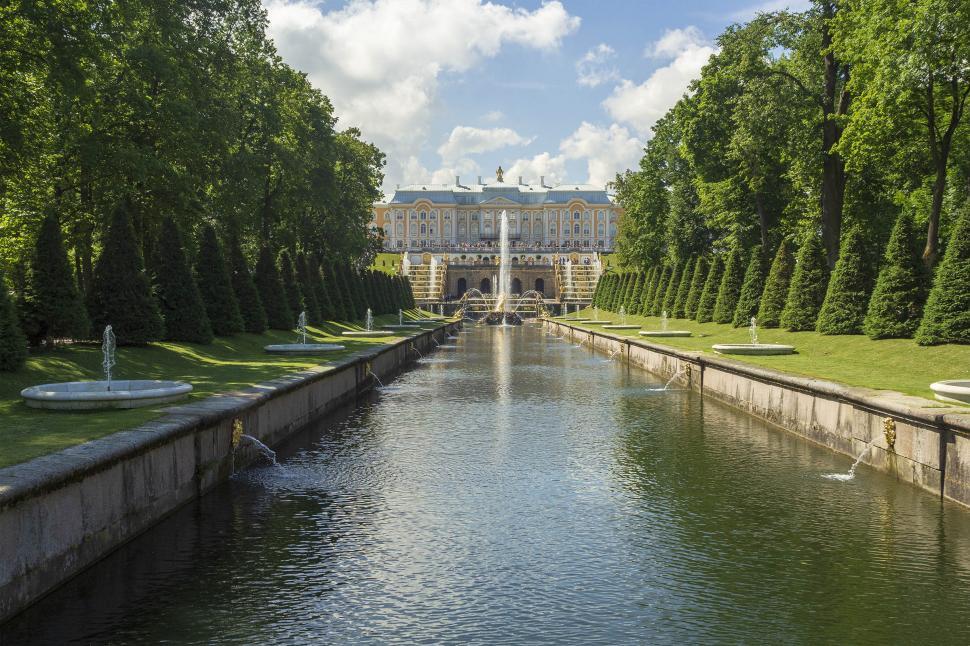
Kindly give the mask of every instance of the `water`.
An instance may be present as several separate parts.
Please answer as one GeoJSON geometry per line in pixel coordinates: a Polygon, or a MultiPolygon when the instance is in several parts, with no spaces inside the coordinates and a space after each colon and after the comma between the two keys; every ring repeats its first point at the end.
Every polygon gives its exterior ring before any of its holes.
{"type": "Polygon", "coordinates": [[[301,338],[301,343],[306,345],[307,341],[307,316],[305,311],[301,311],[298,318],[297,327],[297,331],[301,338]]]}
{"type": "Polygon", "coordinates": [[[751,317],[750,320],[749,331],[749,335],[750,343],[754,345],[758,345],[759,344],[757,328],[757,321],[756,317],[751,317]]]}
{"type": "Polygon", "coordinates": [[[369,332],[373,330],[374,323],[373,316],[371,308],[367,308],[366,312],[365,323],[365,330],[369,332]]]}
{"type": "Polygon", "coordinates": [[[240,436],[242,440],[244,440],[253,445],[261,455],[269,461],[274,467],[279,465],[276,452],[271,449],[257,438],[245,434],[240,436]]]}
{"type": "Polygon", "coordinates": [[[663,310],[661,316],[661,331],[667,331],[668,327],[668,314],[666,310],[663,310]]]}
{"type": "Polygon", "coordinates": [[[619,314],[620,320],[622,325],[626,325],[627,323],[627,316],[625,308],[622,306],[620,306],[618,314],[619,314]]]}
{"type": "Polygon", "coordinates": [[[498,285],[497,288],[498,297],[496,305],[496,311],[501,312],[509,311],[509,299],[511,295],[511,276],[509,230],[509,224],[507,210],[502,210],[500,217],[500,259],[498,285]]]}
{"type": "Polygon", "coordinates": [[[966,643],[966,618],[970,605],[970,512],[862,465],[849,483],[820,477],[846,471],[852,461],[691,392],[645,394],[664,380],[549,339],[533,328],[491,329],[482,326],[464,336],[456,362],[422,365],[394,380],[400,391],[377,395],[343,417],[337,414],[277,448],[282,468],[253,468],[171,517],[0,630],[0,644],[126,643],[263,644],[387,643],[572,644],[766,643],[803,644],[966,643]]]}
{"type": "Polygon", "coordinates": [[[855,477],[856,470],[860,464],[863,458],[870,449],[870,445],[866,444],[865,448],[860,453],[855,460],[847,473],[832,473],[823,475],[826,479],[841,481],[845,482],[853,480],[855,477]]]}
{"type": "Polygon", "coordinates": [[[116,363],[116,339],[111,325],[106,325],[103,333],[102,348],[103,359],[102,364],[104,379],[107,383],[107,390],[111,391],[112,374],[112,370],[116,363]]]}

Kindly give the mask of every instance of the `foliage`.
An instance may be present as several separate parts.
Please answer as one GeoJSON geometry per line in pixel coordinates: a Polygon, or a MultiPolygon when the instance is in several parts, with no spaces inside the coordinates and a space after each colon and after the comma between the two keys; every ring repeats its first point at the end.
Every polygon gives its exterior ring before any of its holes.
{"type": "Polygon", "coordinates": [[[229,242],[229,260],[228,265],[232,289],[243,323],[243,330],[250,333],[262,333],[268,328],[267,317],[250,269],[237,238],[233,237],[229,242]]]}
{"type": "Polygon", "coordinates": [[[295,262],[295,266],[296,276],[304,301],[308,319],[312,324],[319,324],[324,321],[317,296],[315,272],[312,271],[310,263],[304,253],[298,253],[295,262]]]}
{"type": "Polygon", "coordinates": [[[729,323],[733,321],[744,278],[746,264],[745,253],[739,246],[735,246],[729,254],[725,263],[725,267],[721,282],[719,286],[713,314],[713,321],[717,323],[729,323]]]}
{"type": "Polygon", "coordinates": [[[8,372],[17,370],[22,366],[27,357],[27,340],[20,327],[18,316],[3,274],[0,271],[0,371],[8,372]]]}
{"type": "Polygon", "coordinates": [[[165,340],[208,344],[213,340],[213,332],[199,290],[184,252],[184,241],[177,225],[172,218],[166,218],[162,223],[159,238],[156,245],[153,266],[153,281],[160,311],[164,322],[165,340]]]}
{"type": "Polygon", "coordinates": [[[661,312],[664,297],[665,297],[667,287],[670,281],[671,271],[670,267],[664,265],[660,271],[655,290],[652,295],[650,308],[648,313],[651,315],[659,316],[661,312]]]}
{"type": "Polygon", "coordinates": [[[679,285],[681,281],[682,268],[680,262],[674,264],[673,269],[664,293],[663,299],[660,306],[661,312],[666,311],[670,316],[676,299],[679,285]]]}
{"type": "Polygon", "coordinates": [[[772,262],[761,298],[757,314],[758,326],[765,328],[774,328],[779,327],[782,313],[787,299],[792,274],[794,270],[794,260],[789,241],[785,238],[779,246],[772,262]]]}
{"type": "Polygon", "coordinates": [[[696,318],[698,306],[708,274],[708,267],[707,262],[704,256],[698,256],[695,263],[693,270],[691,282],[684,306],[684,314],[683,318],[692,319],[696,318]]]}
{"type": "Polygon", "coordinates": [[[305,311],[304,296],[299,283],[294,264],[288,250],[282,250],[279,255],[278,260],[278,270],[290,313],[298,317],[300,313],[305,311]]]}
{"type": "Polygon", "coordinates": [[[684,270],[680,279],[673,305],[670,311],[671,318],[684,318],[687,298],[693,279],[693,273],[696,266],[696,260],[692,258],[687,260],[684,266],[684,270]]]}
{"type": "Polygon", "coordinates": [[[699,299],[695,318],[699,323],[703,323],[712,321],[717,297],[723,274],[723,262],[720,256],[716,254],[711,261],[703,288],[699,299]]]}
{"type": "Polygon", "coordinates": [[[839,334],[861,334],[869,300],[872,281],[872,277],[864,251],[865,240],[860,229],[856,227],[851,229],[844,235],[838,261],[832,273],[824,301],[818,317],[816,328],[819,333],[828,335],[839,334]]]}
{"type": "Polygon", "coordinates": [[[872,339],[895,338],[912,338],[920,323],[927,294],[927,279],[916,242],[915,224],[910,213],[904,211],[897,219],[884,255],[883,262],[868,308],[863,327],[864,332],[872,339]]]}
{"type": "Polygon", "coordinates": [[[748,325],[751,318],[757,314],[765,283],[766,264],[764,255],[760,246],[756,246],[752,251],[744,277],[733,320],[733,326],[740,327],[748,325]]]}
{"type": "Polygon", "coordinates": [[[799,250],[785,305],[780,318],[780,325],[791,331],[815,330],[818,314],[824,299],[829,278],[829,274],[826,264],[826,254],[820,237],[812,234],[807,236],[799,250]]]}
{"type": "Polygon", "coordinates": [[[266,313],[269,329],[280,330],[290,330],[294,329],[298,315],[291,311],[279,272],[272,251],[267,245],[260,249],[254,273],[254,281],[266,313]]]}
{"type": "Polygon", "coordinates": [[[941,263],[936,273],[926,305],[923,318],[915,338],[920,345],[931,345],[943,343],[970,343],[970,204],[966,204],[963,209],[951,234],[941,263]]]}
{"type": "Polygon", "coordinates": [[[233,288],[223,250],[215,231],[211,225],[205,225],[202,230],[195,270],[196,281],[213,331],[217,336],[225,336],[244,331],[244,322],[233,288]]]}

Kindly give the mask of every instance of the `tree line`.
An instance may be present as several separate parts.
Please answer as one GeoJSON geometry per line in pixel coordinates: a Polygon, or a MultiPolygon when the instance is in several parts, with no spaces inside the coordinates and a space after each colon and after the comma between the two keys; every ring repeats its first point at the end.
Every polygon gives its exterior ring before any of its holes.
{"type": "MultiPolygon", "coordinates": [[[[815,310],[821,308],[829,282],[839,282],[838,263],[846,249],[859,256],[860,275],[856,276],[854,308],[866,314],[872,292],[885,295],[886,281],[876,281],[891,260],[915,246],[920,267],[905,268],[910,310],[892,315],[906,322],[893,336],[913,336],[932,284],[942,282],[940,259],[951,251],[970,193],[970,137],[964,118],[970,83],[970,4],[960,0],[815,0],[807,11],[762,13],[748,23],[732,25],[717,38],[718,47],[684,97],[657,122],[638,169],[616,177],[615,188],[626,213],[616,241],[622,264],[632,269],[666,265],[668,273],[695,269],[702,256],[708,273],[718,264],[741,287],[746,269],[742,256],[767,271],[777,257],[799,251],[793,267],[801,272],[802,255],[823,261],[813,271],[812,293],[805,296],[815,310]]],[[[950,314],[967,319],[970,303],[964,298],[950,314]]],[[[822,328],[860,331],[857,314],[850,324],[822,328]]],[[[791,326],[803,330],[819,323],[811,317],[791,326]]],[[[970,293],[965,267],[962,283],[950,287],[970,293]]],[[[775,294],[783,309],[789,292],[775,294]]],[[[721,311],[720,320],[733,320],[733,312],[721,311]]],[[[960,338],[970,342],[969,323],[960,338]]]]}

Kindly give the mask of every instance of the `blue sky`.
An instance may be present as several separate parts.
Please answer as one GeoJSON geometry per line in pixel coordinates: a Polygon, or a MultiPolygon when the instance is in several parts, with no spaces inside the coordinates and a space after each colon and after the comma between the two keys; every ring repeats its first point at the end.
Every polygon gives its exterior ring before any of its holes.
{"type": "Polygon", "coordinates": [[[714,49],[714,38],[728,25],[752,17],[757,11],[805,7],[808,0],[682,0],[678,2],[603,0],[504,2],[480,0],[347,0],[343,1],[265,0],[272,35],[284,60],[304,72],[333,101],[341,126],[356,125],[388,155],[385,191],[400,183],[453,182],[456,174],[465,183],[492,176],[500,163],[507,172],[506,181],[535,181],[544,174],[547,183],[570,182],[603,184],[617,172],[636,165],[653,124],[677,99],[714,49]]]}

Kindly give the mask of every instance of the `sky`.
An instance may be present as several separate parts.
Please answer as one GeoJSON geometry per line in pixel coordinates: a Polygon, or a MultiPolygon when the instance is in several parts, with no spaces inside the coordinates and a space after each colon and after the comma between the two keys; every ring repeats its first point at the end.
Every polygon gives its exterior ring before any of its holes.
{"type": "Polygon", "coordinates": [[[482,176],[487,183],[501,164],[507,182],[536,182],[544,175],[546,184],[587,183],[601,186],[627,168],[636,168],[654,124],[683,94],[716,47],[715,38],[727,25],[752,18],[759,11],[806,8],[808,0],[576,0],[501,2],[497,0],[263,0],[269,19],[269,33],[285,62],[306,73],[313,84],[332,99],[340,129],[355,126],[387,155],[384,189],[388,194],[400,183],[453,183],[457,174],[466,186],[482,176]]]}

